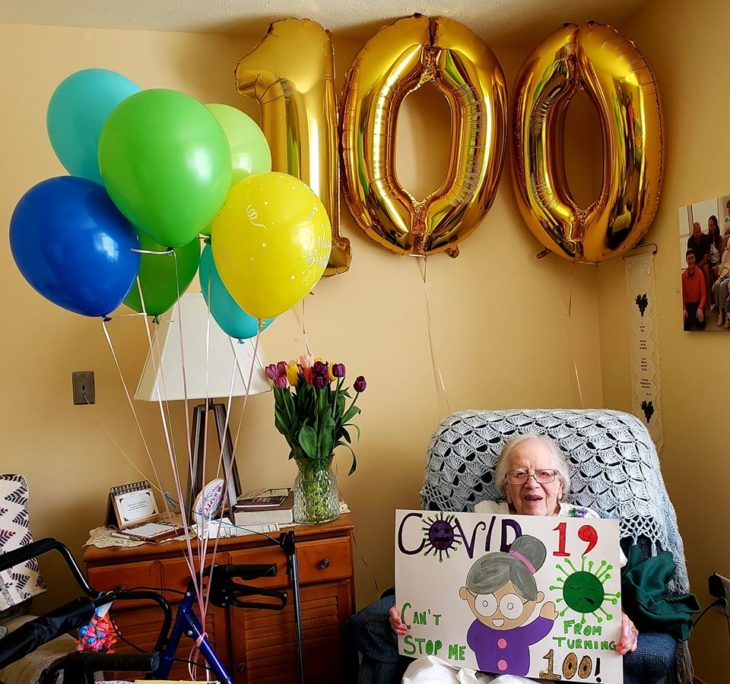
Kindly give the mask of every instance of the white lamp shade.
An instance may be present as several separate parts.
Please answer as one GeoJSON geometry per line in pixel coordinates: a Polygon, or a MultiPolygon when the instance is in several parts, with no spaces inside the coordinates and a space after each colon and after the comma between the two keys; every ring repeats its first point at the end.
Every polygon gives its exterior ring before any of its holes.
{"type": "Polygon", "coordinates": [[[202,293],[185,293],[174,306],[162,316],[135,395],[136,399],[152,401],[215,398],[249,395],[270,391],[271,387],[264,373],[266,361],[259,343],[249,391],[245,388],[251,369],[255,340],[236,341],[223,332],[210,314],[202,293]],[[183,380],[182,349],[185,357],[183,380]],[[180,341],[181,331],[183,339],[182,348],[180,341]]]}

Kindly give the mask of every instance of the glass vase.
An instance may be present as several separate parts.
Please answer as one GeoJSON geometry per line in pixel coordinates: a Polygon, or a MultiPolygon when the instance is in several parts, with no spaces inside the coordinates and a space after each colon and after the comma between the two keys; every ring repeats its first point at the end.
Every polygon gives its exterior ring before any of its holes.
{"type": "Polygon", "coordinates": [[[331,469],[331,459],[324,462],[317,462],[307,459],[297,459],[298,472],[294,485],[294,495],[293,514],[295,522],[313,524],[327,522],[336,519],[339,515],[339,494],[336,477],[331,469]]]}

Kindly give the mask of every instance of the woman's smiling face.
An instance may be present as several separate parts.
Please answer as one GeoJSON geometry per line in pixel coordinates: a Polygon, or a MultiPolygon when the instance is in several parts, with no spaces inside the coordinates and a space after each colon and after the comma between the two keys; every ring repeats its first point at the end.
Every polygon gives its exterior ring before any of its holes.
{"type": "Polygon", "coordinates": [[[534,473],[546,470],[557,471],[554,455],[549,447],[540,440],[529,439],[519,443],[511,449],[508,455],[508,472],[523,471],[530,475],[524,484],[510,484],[509,479],[505,485],[507,501],[517,514],[550,516],[558,514],[560,501],[563,491],[563,485],[558,471],[552,482],[542,484],[537,482],[534,473]]]}

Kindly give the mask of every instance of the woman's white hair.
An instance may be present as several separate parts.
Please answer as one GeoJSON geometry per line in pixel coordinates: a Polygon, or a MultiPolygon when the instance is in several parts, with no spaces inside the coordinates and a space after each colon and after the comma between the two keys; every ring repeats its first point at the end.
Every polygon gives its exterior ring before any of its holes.
{"type": "Polygon", "coordinates": [[[553,440],[547,436],[534,433],[525,433],[510,438],[504,445],[500,454],[494,471],[495,479],[495,484],[500,494],[504,496],[506,491],[507,475],[509,469],[510,453],[516,446],[527,441],[536,441],[546,446],[550,451],[553,457],[553,466],[557,471],[562,482],[564,495],[570,491],[570,481],[567,461],[563,453],[553,440]]]}

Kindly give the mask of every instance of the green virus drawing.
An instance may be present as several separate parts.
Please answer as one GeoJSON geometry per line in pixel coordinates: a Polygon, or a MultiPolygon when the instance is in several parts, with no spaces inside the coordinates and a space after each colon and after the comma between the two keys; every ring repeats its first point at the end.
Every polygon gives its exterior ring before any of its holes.
{"type": "Polygon", "coordinates": [[[443,562],[444,558],[448,559],[453,551],[462,544],[462,539],[457,537],[454,525],[455,515],[451,514],[445,514],[440,512],[434,515],[424,518],[422,527],[425,542],[424,547],[424,556],[434,555],[438,555],[439,562],[443,562]]]}
{"type": "Polygon", "coordinates": [[[607,593],[604,587],[605,583],[612,577],[611,572],[613,566],[603,560],[594,571],[594,561],[588,561],[583,556],[579,570],[569,559],[564,560],[570,571],[559,564],[555,567],[563,576],[558,576],[558,586],[550,586],[551,590],[562,591],[562,597],[557,599],[557,604],[566,603],[560,614],[562,618],[569,609],[573,610],[582,615],[581,623],[585,622],[587,614],[593,614],[599,623],[606,619],[610,620],[612,616],[602,607],[605,600],[615,606],[618,602],[622,593],[607,593]]]}

